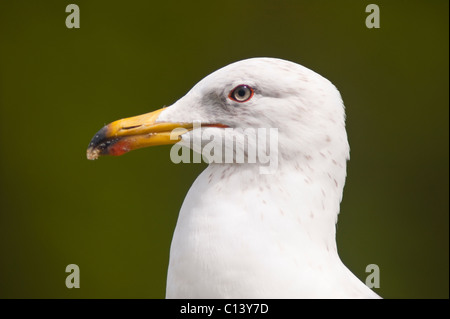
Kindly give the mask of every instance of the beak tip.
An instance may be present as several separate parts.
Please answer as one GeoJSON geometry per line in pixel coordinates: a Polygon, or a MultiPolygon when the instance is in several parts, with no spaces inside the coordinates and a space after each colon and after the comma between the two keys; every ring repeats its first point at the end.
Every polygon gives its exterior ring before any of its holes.
{"type": "Polygon", "coordinates": [[[100,150],[98,148],[90,147],[87,149],[87,153],[86,153],[88,161],[89,160],[94,160],[98,159],[98,158],[100,154],[100,150]]]}
{"type": "Polygon", "coordinates": [[[112,141],[108,141],[108,128],[109,127],[105,126],[97,132],[91,140],[88,147],[86,154],[88,160],[93,160],[98,159],[99,156],[103,155],[104,152],[107,147],[111,142],[112,141]]]}

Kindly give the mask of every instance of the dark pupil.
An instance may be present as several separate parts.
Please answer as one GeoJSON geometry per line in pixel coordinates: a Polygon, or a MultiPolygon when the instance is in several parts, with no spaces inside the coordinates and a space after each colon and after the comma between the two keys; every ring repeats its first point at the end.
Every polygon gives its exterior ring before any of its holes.
{"type": "Polygon", "coordinates": [[[238,91],[238,95],[241,97],[244,97],[246,93],[245,89],[241,89],[238,91]]]}

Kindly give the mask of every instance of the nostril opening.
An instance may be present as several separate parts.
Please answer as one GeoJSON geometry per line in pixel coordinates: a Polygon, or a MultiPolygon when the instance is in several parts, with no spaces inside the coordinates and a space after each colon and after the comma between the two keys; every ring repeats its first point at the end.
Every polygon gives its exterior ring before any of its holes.
{"type": "Polygon", "coordinates": [[[142,126],[140,125],[136,125],[132,126],[122,127],[122,129],[126,130],[136,128],[142,126]]]}

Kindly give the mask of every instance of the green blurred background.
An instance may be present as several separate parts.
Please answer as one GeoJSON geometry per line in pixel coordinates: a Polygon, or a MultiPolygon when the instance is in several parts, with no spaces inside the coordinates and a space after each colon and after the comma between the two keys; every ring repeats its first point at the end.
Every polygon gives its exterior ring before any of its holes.
{"type": "Polygon", "coordinates": [[[347,110],[347,124],[351,149],[351,158],[338,227],[337,238],[340,255],[346,265],[364,281],[366,264],[377,263],[381,270],[381,288],[375,290],[385,298],[449,298],[449,28],[449,1],[143,1],[10,1],[0,1],[0,298],[164,298],[170,244],[179,209],[190,186],[206,164],[173,164],[169,158],[169,146],[139,150],[121,157],[87,161],[85,151],[91,138],[104,124],[120,118],[145,113],[173,103],[202,78],[216,69],[237,60],[259,56],[279,57],[305,65],[331,80],[341,91],[347,110]],[[78,3],[81,13],[81,29],[67,29],[65,7],[70,3],[78,3]],[[377,2],[381,11],[381,29],[367,29],[365,6],[377,2]],[[73,262],[81,268],[80,289],[67,289],[65,267],[73,262]]]}

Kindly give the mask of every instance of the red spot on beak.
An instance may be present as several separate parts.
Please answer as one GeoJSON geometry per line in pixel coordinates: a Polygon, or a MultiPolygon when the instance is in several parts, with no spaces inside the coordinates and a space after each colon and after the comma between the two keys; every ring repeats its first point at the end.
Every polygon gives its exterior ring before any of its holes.
{"type": "Polygon", "coordinates": [[[108,151],[109,155],[115,156],[119,156],[124,154],[130,151],[130,145],[129,141],[123,140],[116,142],[115,144],[109,147],[108,151]]]}

